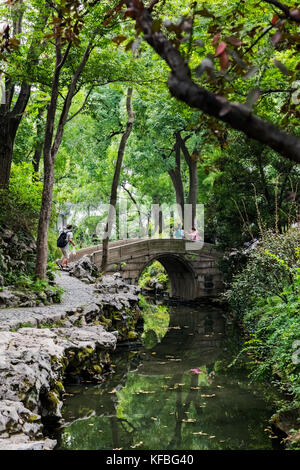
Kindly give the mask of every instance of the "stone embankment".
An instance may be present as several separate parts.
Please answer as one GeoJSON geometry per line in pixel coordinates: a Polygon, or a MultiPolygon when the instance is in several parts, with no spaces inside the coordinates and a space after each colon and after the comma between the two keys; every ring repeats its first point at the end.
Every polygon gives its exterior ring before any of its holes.
{"type": "Polygon", "coordinates": [[[44,425],[59,423],[64,393],[64,381],[94,380],[100,383],[111,372],[109,351],[114,350],[118,341],[129,341],[137,339],[136,328],[140,318],[138,303],[138,287],[125,284],[120,275],[105,276],[94,285],[85,283],[65,273],[58,273],[57,282],[65,291],[62,304],[31,308],[0,309],[0,449],[53,449],[57,441],[50,439],[44,439],[43,432],[44,425]]]}

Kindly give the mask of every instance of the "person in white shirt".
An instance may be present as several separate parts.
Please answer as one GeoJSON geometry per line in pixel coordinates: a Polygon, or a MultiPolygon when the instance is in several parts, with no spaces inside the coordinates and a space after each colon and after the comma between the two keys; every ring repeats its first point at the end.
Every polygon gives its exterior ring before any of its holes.
{"type": "Polygon", "coordinates": [[[69,267],[69,263],[70,251],[69,246],[70,242],[75,248],[75,244],[73,241],[72,225],[67,225],[67,229],[63,228],[64,229],[60,232],[66,232],[67,236],[66,241],[67,239],[67,244],[65,247],[61,248],[60,249],[62,253],[62,257],[60,266],[63,268],[64,266],[68,268],[69,267]]]}

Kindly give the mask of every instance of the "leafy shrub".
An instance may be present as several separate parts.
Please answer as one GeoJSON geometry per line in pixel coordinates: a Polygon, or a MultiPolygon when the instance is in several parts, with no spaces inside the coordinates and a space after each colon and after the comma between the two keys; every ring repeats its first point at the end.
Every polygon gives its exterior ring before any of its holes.
{"type": "Polygon", "coordinates": [[[54,262],[56,259],[60,259],[62,256],[62,254],[60,250],[57,246],[57,241],[58,235],[54,230],[50,229],[48,233],[48,258],[50,262],[54,262]]]}
{"type": "Polygon", "coordinates": [[[261,241],[257,247],[250,252],[248,262],[243,270],[238,275],[234,277],[230,290],[225,294],[235,312],[239,314],[243,314],[255,306],[258,301],[262,298],[277,296],[281,299],[285,300],[284,290],[294,282],[294,276],[299,260],[300,233],[298,229],[294,228],[283,234],[277,236],[270,232],[266,234],[265,238],[261,241]]]}
{"type": "Polygon", "coordinates": [[[139,284],[142,289],[146,288],[150,289],[154,287],[157,282],[162,285],[164,290],[167,290],[169,287],[169,279],[167,274],[163,266],[158,261],[154,261],[153,263],[144,270],[140,278],[139,284]]]}
{"type": "Polygon", "coordinates": [[[0,210],[0,224],[7,225],[16,231],[19,229],[25,228],[32,233],[36,230],[38,221],[41,203],[42,191],[43,186],[42,182],[33,180],[32,164],[23,162],[17,165],[13,163],[11,173],[9,192],[2,190],[0,193],[0,202],[1,206],[4,210],[0,210]]]}
{"type": "Polygon", "coordinates": [[[237,362],[241,355],[246,354],[250,357],[253,368],[251,375],[254,379],[261,379],[270,381],[275,379],[282,389],[293,397],[293,405],[300,406],[300,362],[293,359],[296,343],[300,338],[300,253],[299,232],[296,228],[277,236],[269,234],[256,250],[251,253],[247,266],[241,273],[237,275],[227,296],[235,312],[239,314],[246,332],[251,336],[244,344],[244,347],[233,362],[237,362]]]}

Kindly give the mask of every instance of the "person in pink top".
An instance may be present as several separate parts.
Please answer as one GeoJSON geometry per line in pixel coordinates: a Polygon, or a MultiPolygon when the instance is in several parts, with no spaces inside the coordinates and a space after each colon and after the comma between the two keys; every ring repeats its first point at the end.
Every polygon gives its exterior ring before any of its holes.
{"type": "Polygon", "coordinates": [[[200,239],[199,233],[198,232],[195,227],[192,227],[192,229],[190,233],[189,232],[189,236],[191,240],[192,241],[199,241],[200,239]]]}

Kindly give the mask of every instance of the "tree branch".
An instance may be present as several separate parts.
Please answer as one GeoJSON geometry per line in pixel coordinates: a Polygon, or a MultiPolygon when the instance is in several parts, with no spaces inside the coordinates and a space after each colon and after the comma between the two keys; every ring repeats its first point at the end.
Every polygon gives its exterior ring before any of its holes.
{"type": "Polygon", "coordinates": [[[280,1],[274,0],[262,0],[265,2],[271,5],[273,5],[283,12],[285,16],[287,19],[295,22],[300,23],[300,11],[296,9],[292,9],[290,10],[288,6],[279,2],[280,1]]]}
{"type": "Polygon", "coordinates": [[[85,107],[87,103],[89,97],[94,87],[93,85],[87,94],[83,104],[79,109],[78,111],[73,114],[73,115],[66,120],[66,123],[70,121],[76,117],[85,107]]]}
{"type": "Polygon", "coordinates": [[[281,130],[276,126],[254,115],[246,106],[239,103],[229,102],[223,97],[210,92],[196,84],[191,77],[191,71],[180,53],[161,31],[154,31],[152,17],[146,8],[137,8],[135,0],[127,0],[126,3],[130,10],[131,16],[135,19],[138,26],[142,29],[145,39],[152,48],[164,59],[171,69],[168,85],[169,89],[173,96],[184,102],[193,108],[196,108],[211,116],[226,123],[234,129],[241,131],[249,137],[267,145],[285,157],[300,164],[300,139],[281,130]]]}

